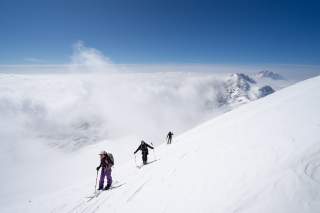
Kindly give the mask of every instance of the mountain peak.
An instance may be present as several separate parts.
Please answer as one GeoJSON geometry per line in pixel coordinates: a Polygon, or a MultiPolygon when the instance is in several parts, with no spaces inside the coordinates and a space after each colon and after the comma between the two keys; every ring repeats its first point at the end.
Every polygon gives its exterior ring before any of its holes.
{"type": "Polygon", "coordinates": [[[235,73],[230,75],[230,79],[237,80],[238,82],[242,82],[240,81],[254,84],[257,82],[254,79],[243,73],[235,73]]]}
{"type": "Polygon", "coordinates": [[[259,72],[255,75],[259,78],[269,78],[275,80],[284,80],[284,77],[277,73],[267,70],[263,70],[259,72]]]}

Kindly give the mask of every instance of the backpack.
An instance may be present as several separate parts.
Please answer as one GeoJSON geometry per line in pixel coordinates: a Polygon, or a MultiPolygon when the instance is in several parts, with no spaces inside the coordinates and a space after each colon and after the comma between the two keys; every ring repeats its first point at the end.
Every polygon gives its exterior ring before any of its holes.
{"type": "Polygon", "coordinates": [[[111,162],[110,162],[113,167],[114,165],[114,158],[112,154],[111,153],[107,153],[108,156],[111,162]]]}

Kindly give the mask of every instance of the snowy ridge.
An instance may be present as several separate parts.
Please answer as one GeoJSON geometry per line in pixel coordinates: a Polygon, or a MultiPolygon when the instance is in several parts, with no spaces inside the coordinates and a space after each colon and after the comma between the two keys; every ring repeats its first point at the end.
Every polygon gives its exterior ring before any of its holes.
{"type": "Polygon", "coordinates": [[[264,85],[262,86],[258,84],[256,80],[245,74],[241,73],[234,73],[236,74],[231,74],[227,79],[225,83],[226,93],[227,94],[225,98],[225,104],[230,106],[235,107],[240,105],[266,96],[276,91],[269,85],[264,85]]]}
{"type": "MultiPolygon", "coordinates": [[[[20,203],[7,208],[8,212],[160,212],[257,212],[261,213],[278,212],[284,213],[319,212],[320,190],[320,94],[313,91],[320,91],[320,76],[294,85],[264,98],[248,104],[209,121],[175,138],[173,144],[169,146],[164,144],[156,148],[156,152],[149,155],[150,161],[154,158],[159,160],[140,169],[136,168],[133,160],[127,163],[114,168],[113,175],[119,182],[126,182],[124,186],[109,192],[104,192],[96,199],[88,202],[83,198],[91,192],[94,185],[94,176],[60,192],[34,199],[28,203],[20,203]]],[[[90,149],[82,153],[81,157],[87,157],[100,149],[92,145],[90,149]]]]}
{"type": "Polygon", "coordinates": [[[269,78],[275,80],[284,80],[285,78],[279,74],[268,70],[265,70],[258,72],[256,75],[257,78],[269,78]]]}

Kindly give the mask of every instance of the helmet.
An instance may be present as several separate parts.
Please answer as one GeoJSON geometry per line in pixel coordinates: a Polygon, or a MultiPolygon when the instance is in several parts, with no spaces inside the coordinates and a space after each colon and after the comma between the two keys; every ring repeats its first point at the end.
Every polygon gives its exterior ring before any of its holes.
{"type": "Polygon", "coordinates": [[[102,151],[101,151],[99,155],[106,155],[108,153],[104,150],[102,151]]]}

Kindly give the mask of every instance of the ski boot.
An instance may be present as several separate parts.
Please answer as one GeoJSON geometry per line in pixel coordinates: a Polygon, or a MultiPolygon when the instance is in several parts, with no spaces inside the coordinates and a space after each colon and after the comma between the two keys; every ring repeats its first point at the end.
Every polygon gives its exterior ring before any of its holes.
{"type": "Polygon", "coordinates": [[[109,190],[111,188],[111,184],[107,184],[105,188],[102,190],[109,190]]]}

